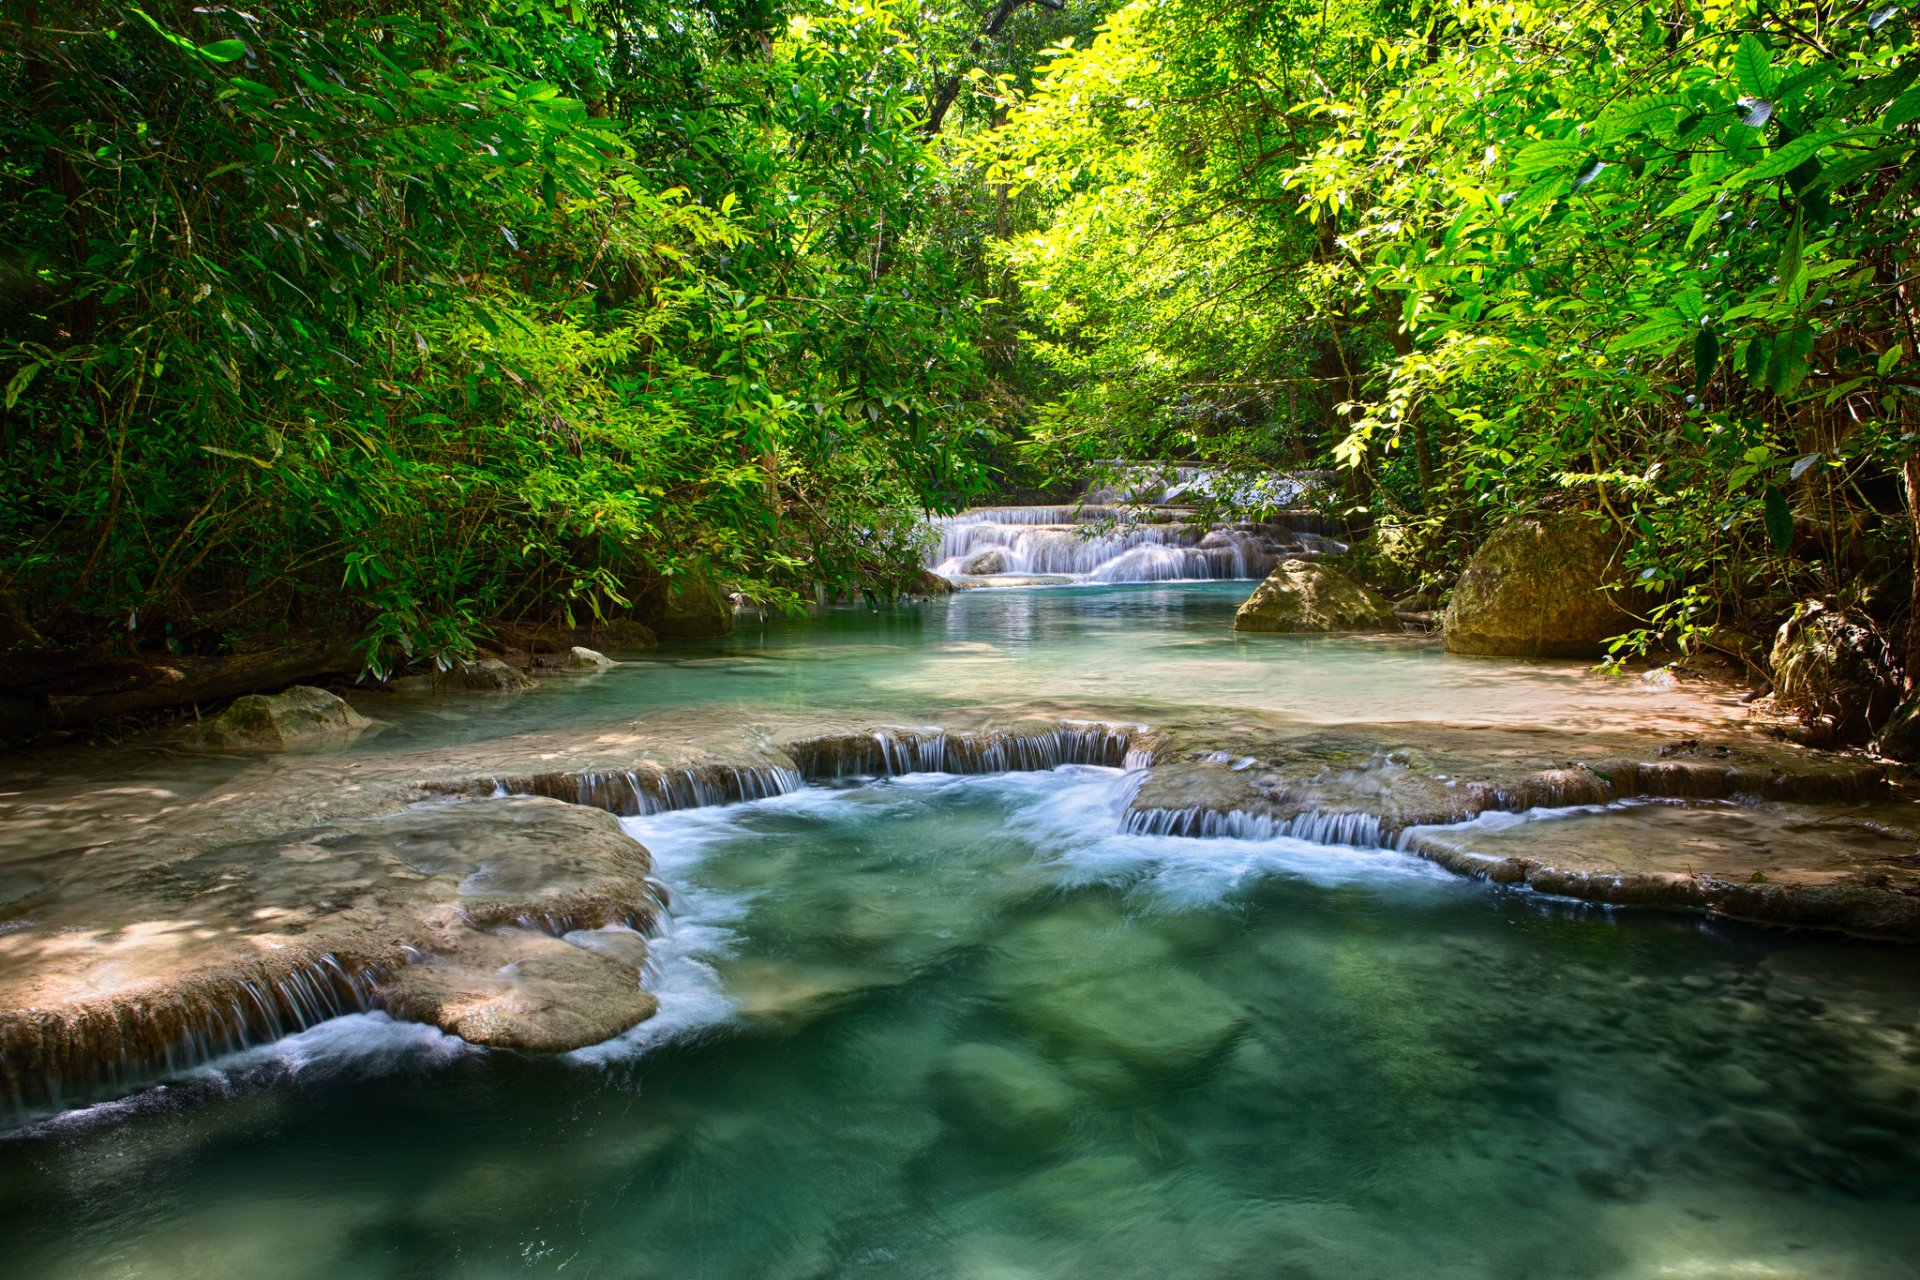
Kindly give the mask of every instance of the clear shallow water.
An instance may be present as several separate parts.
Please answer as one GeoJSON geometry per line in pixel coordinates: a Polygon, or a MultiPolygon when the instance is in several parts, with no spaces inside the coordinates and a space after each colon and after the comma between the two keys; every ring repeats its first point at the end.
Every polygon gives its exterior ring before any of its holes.
{"type": "Polygon", "coordinates": [[[1692,726],[1727,713],[1732,701],[1655,688],[1636,678],[1597,678],[1583,662],[1486,659],[1445,654],[1435,642],[1399,636],[1235,636],[1231,618],[1253,589],[1249,581],[964,591],[942,600],[881,610],[832,609],[812,619],[745,620],[728,640],[671,644],[629,665],[592,677],[546,680],[531,694],[510,698],[401,699],[368,693],[357,704],[397,727],[368,741],[369,750],[401,750],[530,730],[584,729],[667,709],[709,705],[724,710],[766,708],[936,718],[943,708],[1052,701],[1114,706],[1266,710],[1319,723],[1435,721],[1590,729],[1692,726]]]}
{"type": "Polygon", "coordinates": [[[627,1039],[558,1060],[474,1052],[429,1030],[348,1018],[215,1071],[0,1140],[0,1234],[12,1274],[50,1276],[1084,1277],[1749,1277],[1894,1278],[1920,1273],[1920,962],[1914,955],[1643,913],[1609,914],[1457,881],[1401,855],[1300,845],[1114,836],[1112,772],[1071,768],[1054,774],[918,779],[631,821],[677,892],[678,922],[657,951],[662,1016],[627,1039]]]}

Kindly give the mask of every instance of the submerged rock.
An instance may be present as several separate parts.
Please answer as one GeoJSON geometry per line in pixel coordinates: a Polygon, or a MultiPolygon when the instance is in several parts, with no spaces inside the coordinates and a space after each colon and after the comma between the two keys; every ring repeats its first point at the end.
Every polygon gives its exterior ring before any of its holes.
{"type": "Polygon", "coordinates": [[[994,1044],[970,1043],[959,1046],[946,1059],[938,1073],[947,1109],[968,1137],[990,1148],[1012,1154],[1028,1154],[1062,1144],[1069,1135],[1071,1117],[1080,1097],[1048,1064],[1033,1056],[994,1044]]]}
{"type": "Polygon", "coordinates": [[[1235,615],[1234,628],[1239,631],[1277,633],[1349,631],[1396,631],[1401,628],[1392,608],[1384,598],[1322,563],[1292,558],[1279,564],[1259,585],[1235,615]]]}
{"type": "Polygon", "coordinates": [[[1524,517],[1499,528],[1473,555],[1455,587],[1444,621],[1445,647],[1454,653],[1530,657],[1599,657],[1604,641],[1628,627],[1632,621],[1619,599],[1605,585],[1617,574],[1622,538],[1611,525],[1578,513],[1547,517],[1524,517]]]}
{"type": "Polygon", "coordinates": [[[328,691],[307,686],[296,686],[278,695],[249,695],[236,699],[222,715],[202,725],[192,740],[199,746],[220,749],[276,750],[343,738],[373,727],[375,723],[354,711],[346,702],[328,691]]]}
{"type": "MultiPolygon", "coordinates": [[[[1773,707],[1799,720],[1815,743],[1847,744],[1861,742],[1892,713],[1900,698],[1899,679],[1891,649],[1871,619],[1856,609],[1834,610],[1815,600],[1799,606],[1777,632],[1771,656],[1774,684],[1773,707]]],[[[1898,749],[1904,728],[1893,737],[1898,749]]]]}

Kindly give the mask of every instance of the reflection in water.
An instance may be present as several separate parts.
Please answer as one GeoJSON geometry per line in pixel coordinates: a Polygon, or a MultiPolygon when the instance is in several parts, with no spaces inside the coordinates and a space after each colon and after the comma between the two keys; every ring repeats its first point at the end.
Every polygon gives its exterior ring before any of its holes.
{"type": "Polygon", "coordinates": [[[1113,771],[1071,767],[1051,774],[890,782],[627,821],[674,887],[679,921],[655,955],[662,1016],[635,1036],[560,1060],[480,1053],[376,1017],[347,1018],[226,1067],[0,1143],[0,1233],[17,1274],[53,1277],[537,1275],[702,1278],[957,1277],[1631,1278],[1752,1276],[1861,1280],[1920,1276],[1920,962],[1913,954],[1498,894],[1389,851],[1115,835],[1113,771]]]}
{"type": "Polygon", "coordinates": [[[1236,636],[1230,628],[1234,612],[1252,588],[1247,582],[963,591],[942,600],[884,610],[834,609],[809,619],[747,624],[729,640],[672,644],[603,675],[548,682],[518,698],[421,700],[370,695],[356,701],[365,711],[397,724],[360,749],[381,752],[479,740],[516,732],[595,728],[669,709],[712,706],[748,715],[756,708],[872,714],[926,724],[948,707],[1058,702],[1186,711],[1208,708],[1269,711],[1320,724],[1418,721],[1539,726],[1580,730],[1697,728],[1732,712],[1731,700],[1663,689],[1636,678],[1603,678],[1576,661],[1512,661],[1445,654],[1433,641],[1397,636],[1236,636]]]}

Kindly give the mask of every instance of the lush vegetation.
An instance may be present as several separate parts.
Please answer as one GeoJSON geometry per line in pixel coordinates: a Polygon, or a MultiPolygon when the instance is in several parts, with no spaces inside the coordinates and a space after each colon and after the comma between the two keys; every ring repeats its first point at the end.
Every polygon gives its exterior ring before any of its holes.
{"type": "Polygon", "coordinates": [[[1635,534],[1630,572],[1652,594],[1642,645],[1759,624],[1808,593],[1861,601],[1889,626],[1909,626],[1920,562],[1915,309],[1920,70],[1912,5],[1774,0],[1552,3],[1548,0],[952,0],[634,0],[366,6],[303,0],[256,11],[172,3],[21,5],[0,27],[10,46],[0,78],[0,331],[8,501],[0,506],[0,642],[216,647],[265,628],[347,627],[382,654],[463,654],[500,619],[641,611],[679,575],[703,574],[777,604],[814,592],[890,594],[914,582],[923,512],[1116,456],[1194,459],[1247,468],[1339,466],[1344,511],[1391,529],[1409,571],[1440,586],[1492,520],[1547,503],[1607,509],[1635,534]]]}
{"type": "Polygon", "coordinates": [[[1887,3],[1557,3],[1141,0],[1120,11],[1096,42],[1058,58],[994,144],[996,173],[1043,193],[1050,216],[1008,245],[1044,355],[1069,388],[1041,415],[1040,440],[1068,453],[1193,453],[1260,466],[1335,460],[1348,469],[1352,507],[1401,527],[1437,586],[1492,518],[1549,501],[1608,509],[1636,534],[1630,569],[1656,602],[1635,641],[1697,643],[1719,628],[1764,621],[1806,592],[1863,600],[1888,621],[1908,612],[1918,555],[1914,306],[1920,93],[1912,6],[1887,3]]]}

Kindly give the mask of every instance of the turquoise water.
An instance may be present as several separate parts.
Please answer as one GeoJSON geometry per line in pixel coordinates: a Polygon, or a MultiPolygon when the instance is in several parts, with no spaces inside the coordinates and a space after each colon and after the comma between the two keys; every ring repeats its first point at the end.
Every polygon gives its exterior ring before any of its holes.
{"type": "Polygon", "coordinates": [[[527,731],[593,730],[620,718],[690,707],[867,713],[930,721],[946,708],[1051,702],[1141,709],[1260,709],[1315,723],[1423,721],[1578,728],[1696,725],[1703,714],[1722,714],[1732,700],[1656,688],[1634,678],[1605,680],[1575,661],[1528,662],[1446,655],[1434,641],[1402,636],[1236,636],[1232,616],[1253,588],[1247,581],[967,591],[926,603],[877,610],[833,609],[810,619],[742,619],[737,634],[725,640],[673,643],[605,674],[544,680],[531,694],[510,698],[410,698],[350,693],[359,707],[396,727],[367,741],[370,751],[412,750],[527,731]]]}
{"type": "Polygon", "coordinates": [[[655,950],[662,1014],[624,1039],[557,1060],[485,1052],[375,1016],[349,1018],[133,1097],[0,1138],[0,1230],[8,1274],[41,1277],[872,1277],[1623,1278],[1892,1279],[1920,1275],[1920,965],[1912,953],[1711,924],[1693,917],[1607,912],[1488,889],[1388,851],[1114,835],[1118,774],[1079,767],[1051,774],[910,779],[629,821],[676,892],[677,920],[655,950]]]}

